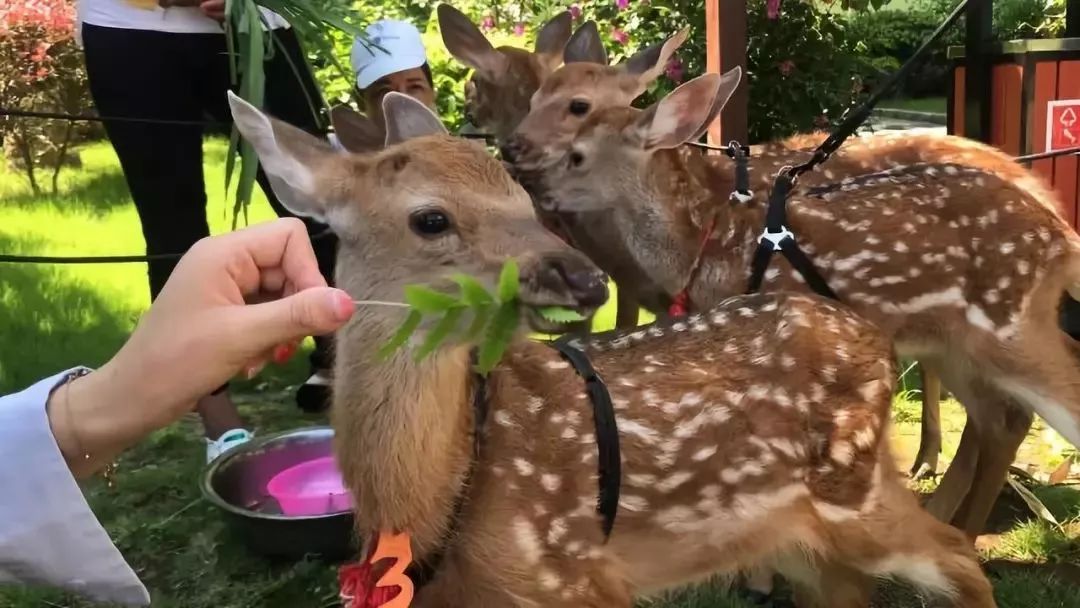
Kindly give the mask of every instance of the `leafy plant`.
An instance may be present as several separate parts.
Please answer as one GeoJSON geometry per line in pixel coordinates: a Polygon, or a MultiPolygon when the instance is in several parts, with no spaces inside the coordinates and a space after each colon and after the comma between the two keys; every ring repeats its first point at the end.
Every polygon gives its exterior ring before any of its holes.
{"type": "MultiPolygon", "coordinates": [[[[452,339],[478,344],[477,371],[485,376],[497,365],[514,336],[520,322],[519,301],[520,282],[518,264],[510,258],[502,268],[495,294],[491,293],[475,278],[462,274],[453,275],[450,280],[457,285],[458,293],[453,295],[422,285],[410,285],[405,288],[405,301],[410,311],[394,335],[379,351],[379,356],[385,359],[405,346],[427,318],[433,321],[422,343],[415,349],[414,358],[420,360],[430,355],[440,346],[452,339]]],[[[570,323],[585,319],[575,311],[560,307],[547,307],[537,311],[546,319],[555,323],[570,323]]]]}
{"type": "MultiPolygon", "coordinates": [[[[284,18],[303,40],[312,45],[317,53],[325,58],[347,80],[350,74],[335,56],[333,42],[322,34],[328,29],[335,29],[350,37],[367,40],[363,30],[354,22],[347,4],[325,0],[227,0],[225,11],[225,32],[230,62],[230,73],[239,97],[258,107],[262,105],[265,92],[265,62],[280,50],[274,47],[275,38],[267,34],[266,22],[260,8],[269,9],[284,18]]],[[[242,142],[235,126],[231,135],[226,167],[226,191],[231,184],[237,157],[240,161],[240,172],[237,183],[233,215],[234,229],[241,213],[245,214],[253,192],[258,162],[254,149],[248,142],[242,142]]],[[[325,103],[321,99],[309,101],[312,113],[322,122],[325,103]]],[[[291,66],[294,71],[313,69],[309,64],[291,66]]]]}
{"type": "Polygon", "coordinates": [[[419,360],[431,354],[442,344],[454,336],[468,342],[480,341],[476,369],[485,376],[498,363],[518,326],[519,314],[517,298],[519,290],[519,271],[516,262],[511,259],[502,268],[496,293],[491,295],[475,278],[460,274],[452,277],[459,290],[457,295],[450,295],[418,284],[405,287],[405,299],[411,310],[395,334],[380,350],[380,356],[387,357],[405,346],[427,316],[438,318],[413,356],[419,360]],[[472,318],[467,327],[461,324],[469,314],[472,318]]]}
{"type": "MultiPolygon", "coordinates": [[[[75,41],[75,9],[72,0],[14,0],[0,6],[0,99],[5,108],[20,110],[51,110],[72,114],[81,114],[90,110],[87,78],[81,52],[75,41]]],[[[97,131],[100,126],[63,121],[4,116],[0,120],[0,135],[8,163],[22,171],[35,195],[43,191],[39,169],[51,168],[51,192],[56,195],[60,171],[67,164],[77,164],[78,157],[69,153],[69,147],[97,131]]]]}

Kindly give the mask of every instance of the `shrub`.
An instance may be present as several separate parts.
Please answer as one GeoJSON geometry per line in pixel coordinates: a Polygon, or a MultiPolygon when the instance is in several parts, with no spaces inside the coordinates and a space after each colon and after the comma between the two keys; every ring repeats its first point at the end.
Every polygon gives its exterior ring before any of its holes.
{"type": "MultiPolygon", "coordinates": [[[[5,107],[23,110],[49,110],[77,114],[89,111],[89,98],[87,81],[81,53],[74,40],[74,3],[70,0],[10,0],[0,11],[0,97],[5,107]]],[[[8,161],[24,171],[34,192],[41,192],[37,171],[38,167],[49,166],[53,168],[53,191],[60,167],[71,160],[67,157],[68,146],[88,132],[91,127],[68,122],[0,116],[0,132],[8,161]]]]}
{"type": "MultiPolygon", "coordinates": [[[[750,0],[748,71],[746,79],[750,88],[749,129],[753,141],[768,139],[823,126],[850,103],[858,86],[859,48],[844,29],[841,13],[813,1],[787,0],[771,19],[769,6],[778,7],[776,0],[750,0]],[[812,61],[810,57],[828,57],[827,61],[812,61]]],[[[586,19],[596,20],[612,61],[617,63],[641,49],[660,42],[685,26],[691,26],[691,35],[667,70],[639,103],[649,104],[683,81],[705,72],[704,3],[699,0],[525,0],[514,3],[493,3],[467,0],[453,3],[476,23],[484,23],[494,44],[531,47],[536,28],[556,12],[571,7],[578,25],[586,19]]],[[[441,0],[409,0],[394,4],[362,0],[355,6],[367,23],[386,16],[409,20],[425,32],[424,38],[439,97],[439,111],[450,128],[457,129],[463,120],[465,67],[448,55],[438,34],[434,10],[441,0]]],[[[351,84],[340,82],[340,77],[323,65],[316,71],[322,87],[335,103],[348,98],[351,84]]],[[[347,61],[351,40],[333,32],[337,56],[347,61]]]]}

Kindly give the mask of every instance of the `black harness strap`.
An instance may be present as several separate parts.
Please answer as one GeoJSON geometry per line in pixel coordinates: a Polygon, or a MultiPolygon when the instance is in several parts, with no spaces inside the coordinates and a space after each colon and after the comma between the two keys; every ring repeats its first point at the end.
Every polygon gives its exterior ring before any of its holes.
{"type": "Polygon", "coordinates": [[[776,180],[768,202],[766,213],[765,229],[759,239],[759,244],[752,262],[750,278],[746,294],[758,292],[774,251],[781,251],[795,270],[800,274],[811,288],[818,294],[835,300],[839,299],[805,253],[799,248],[794,235],[787,227],[786,204],[795,180],[785,171],[776,180]]]}
{"type": "Polygon", "coordinates": [[[617,513],[621,484],[621,458],[620,443],[614,409],[608,389],[584,352],[569,344],[570,337],[563,337],[551,343],[570,364],[585,382],[590,401],[592,402],[598,452],[598,495],[597,510],[602,518],[602,528],[606,542],[612,531],[617,513]]]}
{"type": "MultiPolygon", "coordinates": [[[[606,386],[583,352],[573,347],[563,338],[552,344],[570,364],[585,382],[587,391],[593,406],[598,456],[599,489],[597,511],[602,517],[602,529],[606,540],[612,531],[617,511],[621,482],[621,459],[619,439],[613,405],[606,386]]],[[[456,496],[454,505],[444,541],[437,550],[422,561],[415,561],[405,570],[417,590],[433,579],[444,557],[450,539],[457,531],[467,500],[467,492],[463,491],[456,496]]],[[[489,409],[486,377],[475,373],[473,402],[474,418],[473,443],[474,453],[465,476],[463,488],[470,485],[477,463],[481,456],[483,434],[489,409]]],[[[475,350],[472,355],[474,366],[476,357],[475,350]]]]}

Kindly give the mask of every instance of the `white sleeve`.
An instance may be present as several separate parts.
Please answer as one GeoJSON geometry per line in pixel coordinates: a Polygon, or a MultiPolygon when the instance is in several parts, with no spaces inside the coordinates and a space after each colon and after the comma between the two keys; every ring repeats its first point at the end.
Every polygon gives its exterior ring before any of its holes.
{"type": "Polygon", "coordinates": [[[0,397],[0,530],[0,583],[21,583],[53,586],[100,601],[137,606],[149,606],[149,594],[91,511],[52,434],[45,406],[52,391],[70,371],[45,379],[20,393],[0,397]]]}

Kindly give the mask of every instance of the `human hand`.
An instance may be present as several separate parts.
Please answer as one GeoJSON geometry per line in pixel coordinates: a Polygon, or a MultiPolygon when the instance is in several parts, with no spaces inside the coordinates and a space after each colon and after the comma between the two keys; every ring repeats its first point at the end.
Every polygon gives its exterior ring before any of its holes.
{"type": "Polygon", "coordinates": [[[294,344],[307,336],[331,333],[347,322],[354,310],[353,300],[345,292],[328,287],[320,272],[303,222],[289,217],[198,242],[180,261],[164,288],[121,350],[99,370],[65,385],[50,399],[50,419],[62,450],[73,465],[87,452],[98,465],[154,430],[165,426],[193,409],[196,402],[242,370],[257,370],[271,358],[276,346],[294,344]]]}
{"type": "Polygon", "coordinates": [[[225,17],[225,0],[202,0],[199,3],[199,8],[206,16],[219,21],[223,21],[225,17]]]}

